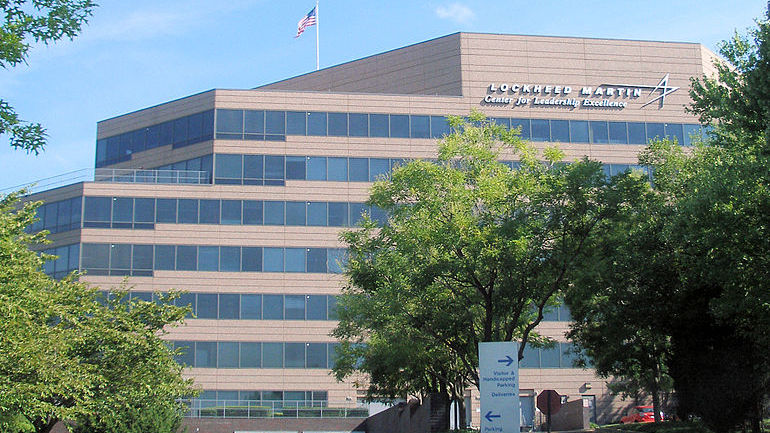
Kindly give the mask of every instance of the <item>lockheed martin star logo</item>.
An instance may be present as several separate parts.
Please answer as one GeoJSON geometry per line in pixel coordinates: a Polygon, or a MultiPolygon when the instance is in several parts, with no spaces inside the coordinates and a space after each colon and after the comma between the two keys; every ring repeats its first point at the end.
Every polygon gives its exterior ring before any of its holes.
{"type": "Polygon", "coordinates": [[[681,87],[668,87],[669,74],[667,73],[655,87],[651,90],[649,95],[652,95],[655,91],[660,90],[661,92],[658,96],[645,103],[640,107],[644,107],[660,99],[660,107],[664,106],[665,96],[670,94],[674,92],[681,87]]]}

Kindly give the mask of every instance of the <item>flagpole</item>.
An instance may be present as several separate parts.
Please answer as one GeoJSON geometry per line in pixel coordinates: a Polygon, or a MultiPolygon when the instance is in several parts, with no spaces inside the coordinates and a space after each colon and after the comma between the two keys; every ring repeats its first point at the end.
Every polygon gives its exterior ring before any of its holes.
{"type": "Polygon", "coordinates": [[[319,70],[320,65],[319,58],[319,32],[320,22],[318,4],[318,0],[316,2],[315,12],[316,16],[316,70],[319,70]]]}

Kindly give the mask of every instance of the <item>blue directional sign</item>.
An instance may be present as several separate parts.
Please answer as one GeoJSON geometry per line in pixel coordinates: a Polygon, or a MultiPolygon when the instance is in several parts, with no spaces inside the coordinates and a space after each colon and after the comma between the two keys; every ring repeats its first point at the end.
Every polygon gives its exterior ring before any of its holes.
{"type": "Polygon", "coordinates": [[[519,344],[514,342],[488,342],[479,344],[479,361],[481,413],[481,433],[520,433],[520,425],[518,353],[519,344]]]}

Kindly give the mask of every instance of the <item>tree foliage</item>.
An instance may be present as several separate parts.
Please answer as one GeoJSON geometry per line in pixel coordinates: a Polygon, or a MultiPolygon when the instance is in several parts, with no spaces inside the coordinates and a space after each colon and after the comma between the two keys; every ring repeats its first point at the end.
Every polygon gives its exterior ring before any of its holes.
{"type": "MultiPolygon", "coordinates": [[[[7,68],[26,62],[32,42],[47,44],[65,38],[73,39],[79,32],[96,5],[92,0],[9,0],[2,2],[4,20],[0,26],[0,67],[7,68]]],[[[0,133],[8,136],[12,147],[37,154],[44,148],[46,136],[45,129],[39,124],[22,120],[13,108],[7,101],[0,99],[0,133]]]]}
{"type": "Polygon", "coordinates": [[[131,426],[151,413],[161,411],[178,419],[182,409],[177,400],[192,393],[191,382],[181,378],[181,368],[173,359],[173,352],[161,338],[164,326],[181,323],[187,310],[164,303],[133,302],[127,304],[117,299],[105,303],[98,291],[76,281],[76,274],[57,281],[44,274],[41,269],[43,261],[50,258],[37,255],[27,246],[44,242],[45,233],[27,234],[24,229],[34,220],[36,204],[28,203],[20,207],[16,193],[0,198],[0,314],[4,318],[0,323],[0,432],[48,432],[58,420],[70,422],[81,432],[130,432],[131,426]]]}
{"type": "MultiPolygon", "coordinates": [[[[759,433],[763,404],[770,392],[770,84],[770,8],[767,15],[747,36],[737,35],[722,45],[720,52],[728,62],[716,63],[717,76],[694,78],[691,93],[693,103],[690,110],[712,129],[706,141],[687,151],[667,141],[651,143],[639,160],[655,170],[654,188],[627,212],[633,218],[612,222],[618,226],[602,231],[610,234],[597,244],[611,246],[597,251],[613,273],[589,276],[572,298],[579,320],[572,333],[591,344],[591,331],[606,325],[609,339],[620,329],[628,340],[614,336],[615,344],[593,340],[598,367],[606,361],[631,375],[637,370],[623,363],[643,360],[636,351],[617,351],[619,340],[649,348],[666,347],[659,358],[672,378],[680,417],[698,416],[714,431],[725,432],[745,422],[759,433]],[[580,295],[591,294],[591,299],[580,299],[580,295]],[[629,325],[624,332],[623,320],[629,325]]],[[[643,369],[652,375],[652,363],[643,369]]]]}
{"type": "Polygon", "coordinates": [[[573,270],[585,255],[585,242],[600,220],[613,211],[610,192],[599,163],[587,161],[563,164],[559,150],[549,148],[541,155],[519,139],[518,134],[486,120],[482,114],[473,111],[468,119],[450,117],[453,133],[439,142],[437,162],[413,161],[393,171],[391,178],[374,183],[368,203],[387,211],[388,221],[381,225],[367,219],[360,228],[343,233],[342,239],[350,251],[345,274],[349,283],[339,301],[340,322],[333,334],[342,341],[342,356],[334,368],[339,379],[359,370],[368,374],[371,393],[421,393],[449,390],[456,394],[469,384],[478,385],[478,343],[485,341],[520,341],[519,360],[527,344],[544,345],[549,341],[535,331],[546,309],[559,303],[573,270]],[[501,149],[511,149],[522,163],[516,171],[497,161],[501,149]]]}

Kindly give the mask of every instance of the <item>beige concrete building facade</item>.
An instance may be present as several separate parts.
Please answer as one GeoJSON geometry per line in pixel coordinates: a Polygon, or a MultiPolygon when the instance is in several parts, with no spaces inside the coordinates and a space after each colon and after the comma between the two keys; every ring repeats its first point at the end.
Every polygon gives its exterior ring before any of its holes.
{"type": "MultiPolygon", "coordinates": [[[[353,224],[363,210],[380,219],[383,215],[364,206],[371,183],[404,159],[435,158],[436,140],[448,131],[444,115],[464,115],[475,108],[509,126],[522,128],[522,135],[540,147],[557,142],[571,160],[584,156],[604,162],[608,175],[635,166],[639,150],[652,138],[667,136],[686,146],[701,128],[686,109],[690,79],[711,72],[715,56],[699,44],[665,42],[457,33],[252,89],[208,91],[100,122],[98,126],[95,179],[35,194],[34,198],[45,200],[38,226],[52,231],[50,251],[61,257],[46,269],[57,277],[75,268],[87,271],[84,279],[109,291],[128,277],[134,296],[149,300],[152,292],[180,289],[188,291],[181,301],[193,304],[197,316],[169,333],[169,339],[188,350],[181,360],[191,366],[187,372],[205,393],[194,404],[195,416],[207,416],[205,408],[254,401],[262,405],[293,402],[299,407],[354,408],[360,396],[352,382],[339,383],[329,374],[334,352],[334,298],[343,283],[337,260],[344,254],[337,233],[353,224]]],[[[551,312],[539,330],[563,343],[552,350],[530,350],[521,366],[522,415],[529,424],[534,418],[533,396],[549,388],[594,408],[597,422],[616,419],[619,406],[607,393],[606,384],[589,370],[573,368],[565,336],[570,314],[562,309],[551,312]]],[[[478,400],[469,395],[472,422],[478,427],[478,400]]],[[[516,155],[502,155],[514,167],[516,155]]]]}

